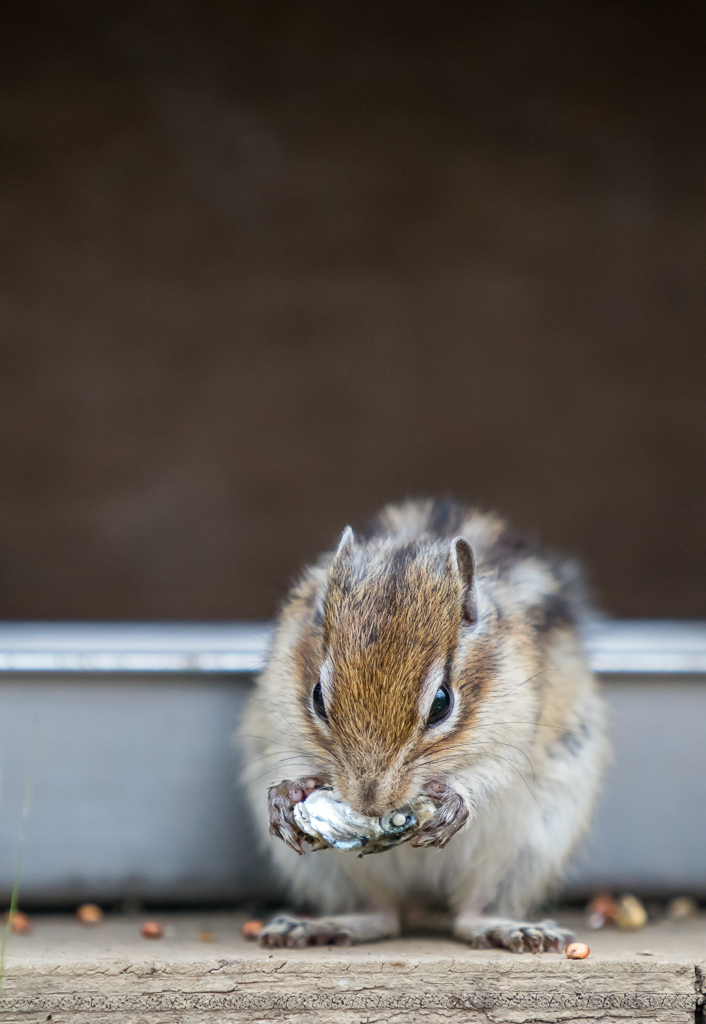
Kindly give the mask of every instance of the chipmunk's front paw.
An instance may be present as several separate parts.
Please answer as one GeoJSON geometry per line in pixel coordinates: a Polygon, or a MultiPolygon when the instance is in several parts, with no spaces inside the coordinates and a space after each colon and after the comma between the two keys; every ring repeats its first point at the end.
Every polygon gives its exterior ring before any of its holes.
{"type": "Polygon", "coordinates": [[[438,782],[432,782],[423,787],[425,793],[430,796],[439,803],[438,809],[414,837],[411,841],[411,845],[415,847],[445,847],[452,837],[463,827],[469,816],[469,810],[460,794],[444,783],[438,782]]]}
{"type": "Polygon", "coordinates": [[[301,843],[302,834],[295,821],[292,813],[294,805],[305,800],[308,795],[324,783],[322,779],[312,776],[295,780],[284,780],[278,785],[268,788],[269,814],[269,830],[271,835],[281,839],[299,854],[304,853],[301,843]]]}
{"type": "Polygon", "coordinates": [[[468,942],[474,948],[504,948],[516,953],[530,952],[534,953],[553,952],[562,952],[573,939],[573,935],[570,931],[560,928],[555,921],[548,919],[535,923],[513,921],[509,919],[475,916],[457,918],[454,930],[456,936],[468,942]]]}
{"type": "Polygon", "coordinates": [[[322,918],[304,919],[286,915],[279,915],[271,920],[258,935],[258,942],[264,948],[302,948],[313,945],[329,945],[346,946],[351,945],[351,936],[333,919],[322,918]]]}

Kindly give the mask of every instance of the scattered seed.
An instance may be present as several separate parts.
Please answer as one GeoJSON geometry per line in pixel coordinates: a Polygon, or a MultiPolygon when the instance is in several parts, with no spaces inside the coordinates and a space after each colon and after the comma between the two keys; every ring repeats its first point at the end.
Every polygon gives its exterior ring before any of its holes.
{"type": "Polygon", "coordinates": [[[603,914],[595,912],[587,915],[586,923],[588,928],[592,930],[599,930],[603,928],[607,922],[607,920],[603,914]]]}
{"type": "Polygon", "coordinates": [[[608,923],[614,923],[620,912],[620,907],[618,903],[614,901],[609,893],[602,892],[595,895],[589,903],[587,907],[587,926],[593,930],[599,930],[608,923]]]}
{"type": "Polygon", "coordinates": [[[588,945],[581,943],[571,943],[566,948],[565,954],[568,959],[583,959],[587,958],[590,952],[590,949],[588,945]]]}
{"type": "Polygon", "coordinates": [[[698,905],[695,900],[690,897],[683,896],[672,899],[669,903],[667,909],[667,914],[668,918],[674,921],[679,921],[688,919],[697,916],[698,912],[698,905]]]}
{"type": "Polygon", "coordinates": [[[87,903],[78,907],[76,911],[76,916],[81,923],[88,925],[94,925],[102,921],[104,915],[102,909],[96,904],[87,903]]]}
{"type": "MultiPolygon", "coordinates": [[[[26,914],[19,910],[15,910],[11,919],[11,931],[15,934],[29,934],[32,929],[32,925],[26,914]]],[[[10,921],[10,912],[8,911],[5,916],[5,922],[10,921]]]]}
{"type": "Polygon", "coordinates": [[[263,927],[263,922],[259,920],[253,919],[245,922],[241,933],[243,938],[249,941],[253,941],[257,939],[263,927]]]}
{"type": "Polygon", "coordinates": [[[153,921],[149,921],[144,923],[140,931],[141,935],[146,938],[154,939],[162,937],[163,933],[163,927],[157,922],[153,921]]]}
{"type": "Polygon", "coordinates": [[[647,923],[647,913],[643,905],[637,898],[630,894],[626,894],[620,897],[619,904],[619,912],[615,919],[616,925],[622,930],[639,930],[647,923]]]}
{"type": "Polygon", "coordinates": [[[214,933],[206,931],[202,931],[198,933],[198,937],[201,942],[211,943],[215,942],[215,937],[214,933]]]}

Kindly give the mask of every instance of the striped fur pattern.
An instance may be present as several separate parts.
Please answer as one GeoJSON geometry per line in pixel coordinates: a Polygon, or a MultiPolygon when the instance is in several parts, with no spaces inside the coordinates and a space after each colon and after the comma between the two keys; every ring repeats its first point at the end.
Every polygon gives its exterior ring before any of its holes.
{"type": "Polygon", "coordinates": [[[246,787],[261,836],[295,896],[331,915],[369,910],[393,916],[418,899],[443,900],[458,917],[457,933],[473,941],[478,929],[467,924],[487,914],[513,919],[526,914],[558,880],[569,853],[587,826],[606,754],[603,707],[579,640],[576,627],[587,612],[576,567],[542,555],[497,516],[449,503],[424,500],[386,507],[365,536],[345,530],[338,549],[307,569],[283,606],[266,667],[253,694],[243,729],[246,787]],[[417,843],[365,858],[335,850],[301,856],[268,834],[267,787],[302,777],[333,783],[355,810],[376,816],[400,806],[424,791],[450,795],[431,831],[417,843]],[[451,708],[447,718],[429,726],[430,709],[441,685],[449,688],[451,708]],[[325,708],[322,718],[312,697],[318,683],[325,708]]]}

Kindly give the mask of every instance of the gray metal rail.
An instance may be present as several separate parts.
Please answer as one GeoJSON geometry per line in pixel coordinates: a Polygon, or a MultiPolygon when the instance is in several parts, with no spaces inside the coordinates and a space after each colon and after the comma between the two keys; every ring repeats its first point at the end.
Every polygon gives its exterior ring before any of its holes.
{"type": "MultiPolygon", "coordinates": [[[[0,622],[0,672],[13,673],[31,672],[154,673],[255,673],[262,667],[271,629],[267,623],[70,623],[0,622]]],[[[585,640],[592,668],[602,674],[683,674],[706,673],[706,621],[632,620],[594,622],[585,629],[585,640]]]]}
{"type": "MultiPolygon", "coordinates": [[[[0,773],[2,777],[2,819],[0,823],[0,896],[6,903],[13,884],[21,824],[31,779],[32,800],[22,861],[22,900],[25,905],[124,899],[174,901],[237,900],[272,893],[273,881],[253,836],[241,786],[237,786],[239,747],[232,742],[251,692],[250,678],[262,665],[271,629],[265,624],[148,624],[0,623],[0,773]]],[[[589,839],[582,844],[567,883],[574,897],[602,887],[648,895],[691,893],[706,896],[706,746],[702,741],[706,714],[706,622],[653,622],[603,621],[586,628],[586,642],[592,666],[599,672],[610,718],[614,754],[589,839]]],[[[261,778],[264,800],[268,776],[261,778]]]]}

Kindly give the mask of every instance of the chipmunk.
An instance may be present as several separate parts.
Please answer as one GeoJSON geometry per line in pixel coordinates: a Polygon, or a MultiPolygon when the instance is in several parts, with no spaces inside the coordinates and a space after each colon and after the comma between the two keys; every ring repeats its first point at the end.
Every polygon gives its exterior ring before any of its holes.
{"type": "Polygon", "coordinates": [[[453,914],[453,934],[477,948],[495,946],[517,951],[563,950],[571,936],[552,921],[528,922],[527,915],[557,882],[570,852],[588,824],[607,752],[604,710],[576,628],[590,614],[575,565],[539,553],[499,517],[449,502],[419,500],[386,507],[364,537],[346,527],[337,549],[306,570],[283,605],[265,667],[250,700],[243,727],[246,789],[257,825],[293,895],[318,909],[321,918],[275,917],[258,937],[264,947],[357,943],[398,935],[405,907],[422,899],[445,902],[453,914]],[[324,784],[333,787],[356,813],[381,816],[426,793],[438,803],[436,811],[409,843],[365,858],[336,850],[305,853],[293,816],[294,805],[324,784]]]}

